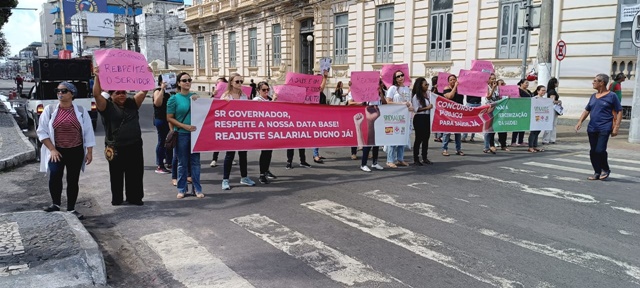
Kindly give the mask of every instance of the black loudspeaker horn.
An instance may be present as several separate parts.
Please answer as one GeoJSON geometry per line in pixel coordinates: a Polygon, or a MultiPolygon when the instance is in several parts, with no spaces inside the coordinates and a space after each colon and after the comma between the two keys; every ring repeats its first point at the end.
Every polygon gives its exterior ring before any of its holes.
{"type": "Polygon", "coordinates": [[[40,81],[55,81],[76,80],[89,81],[92,73],[91,68],[93,62],[89,59],[38,59],[33,62],[35,80],[40,81]]]}

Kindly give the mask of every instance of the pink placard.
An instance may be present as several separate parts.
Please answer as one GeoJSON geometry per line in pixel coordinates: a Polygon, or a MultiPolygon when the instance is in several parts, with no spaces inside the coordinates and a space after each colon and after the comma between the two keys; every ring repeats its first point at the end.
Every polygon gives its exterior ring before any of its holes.
{"type": "Polygon", "coordinates": [[[277,85],[273,87],[276,95],[277,93],[277,97],[276,101],[281,102],[301,103],[305,103],[306,96],[306,88],[289,85],[277,85]]]}
{"type": "Polygon", "coordinates": [[[502,86],[499,86],[499,92],[500,96],[507,96],[513,98],[518,98],[520,97],[519,88],[517,85],[506,85],[502,86]]]}
{"type": "Polygon", "coordinates": [[[380,97],[378,93],[378,88],[379,84],[380,74],[378,71],[356,71],[351,73],[351,80],[352,84],[351,89],[351,94],[354,101],[359,102],[366,102],[379,101],[380,97]]]}
{"type": "Polygon", "coordinates": [[[485,60],[472,60],[471,71],[477,71],[489,73],[494,73],[494,67],[491,61],[485,60]]]}
{"type": "Polygon", "coordinates": [[[248,97],[251,98],[252,87],[248,86],[242,86],[241,88],[243,93],[248,97]]]}
{"type": "Polygon", "coordinates": [[[408,64],[393,64],[383,65],[381,70],[382,80],[385,85],[389,87],[393,85],[393,80],[395,72],[399,70],[404,74],[404,84],[408,86],[412,83],[410,78],[408,64]]]}
{"type": "Polygon", "coordinates": [[[214,99],[220,99],[222,95],[226,90],[228,86],[228,83],[224,82],[218,82],[216,86],[216,94],[214,95],[214,99]]]}
{"type": "Polygon", "coordinates": [[[322,75],[313,75],[297,73],[292,73],[290,72],[286,74],[285,84],[288,85],[306,88],[306,94],[307,98],[304,103],[319,103],[320,95],[320,87],[322,83],[322,75]]]}
{"type": "Polygon", "coordinates": [[[437,86],[438,92],[442,93],[449,85],[448,81],[448,77],[453,74],[443,72],[439,72],[438,75],[437,86]]]}
{"type": "Polygon", "coordinates": [[[145,58],[142,54],[132,51],[117,49],[106,49],[93,52],[99,69],[99,78],[101,86],[103,90],[153,90],[155,87],[155,80],[145,58]]]}
{"type": "Polygon", "coordinates": [[[490,74],[488,73],[478,71],[460,70],[460,74],[458,80],[458,85],[457,92],[460,94],[471,96],[486,97],[487,93],[487,84],[490,74]]]}

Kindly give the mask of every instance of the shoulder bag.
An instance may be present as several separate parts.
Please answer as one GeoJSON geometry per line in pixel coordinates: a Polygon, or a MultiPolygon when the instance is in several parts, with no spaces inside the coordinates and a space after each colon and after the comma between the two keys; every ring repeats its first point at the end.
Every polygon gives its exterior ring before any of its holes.
{"type": "MultiPolygon", "coordinates": [[[[174,149],[177,143],[177,132],[173,130],[171,130],[167,135],[165,141],[165,145],[163,146],[167,149],[174,149]]],[[[190,111],[190,107],[188,111],[185,115],[181,120],[180,123],[182,123],[186,118],[188,114],[189,116],[190,111]]]]}

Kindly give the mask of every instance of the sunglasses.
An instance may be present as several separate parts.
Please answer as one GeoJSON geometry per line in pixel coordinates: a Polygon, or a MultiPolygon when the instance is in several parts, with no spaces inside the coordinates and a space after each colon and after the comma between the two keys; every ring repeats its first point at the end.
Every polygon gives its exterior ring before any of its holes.
{"type": "Polygon", "coordinates": [[[60,94],[65,94],[71,91],[65,88],[63,89],[57,89],[53,90],[57,93],[55,94],[62,93],[60,94]]]}
{"type": "Polygon", "coordinates": [[[398,75],[394,76],[397,78],[404,77],[404,74],[400,74],[398,75]]]}
{"type": "Polygon", "coordinates": [[[184,83],[188,83],[187,82],[191,83],[192,81],[192,79],[190,78],[188,79],[181,79],[180,81],[184,83]]]}
{"type": "Polygon", "coordinates": [[[270,90],[270,88],[263,88],[265,89],[261,89],[261,91],[265,92],[269,92],[270,90]]]}
{"type": "Polygon", "coordinates": [[[243,80],[235,80],[234,82],[237,84],[243,84],[243,80]]]}

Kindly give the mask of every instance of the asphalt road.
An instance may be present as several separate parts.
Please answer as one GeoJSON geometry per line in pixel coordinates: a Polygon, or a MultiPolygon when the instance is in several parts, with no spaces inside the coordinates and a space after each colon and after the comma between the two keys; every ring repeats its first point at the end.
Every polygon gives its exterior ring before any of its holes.
{"type": "MultiPolygon", "coordinates": [[[[176,189],[170,183],[170,176],[154,174],[156,133],[152,123],[151,101],[147,98],[140,115],[144,141],[145,175],[145,206],[111,207],[107,163],[102,154],[104,133],[99,124],[93,162],[82,175],[78,210],[88,218],[83,222],[102,247],[106,258],[110,285],[118,287],[194,287],[199,283],[209,287],[615,287],[640,287],[640,201],[637,188],[640,181],[640,156],[625,149],[610,149],[611,177],[608,181],[586,181],[591,172],[586,134],[582,141],[546,146],[546,152],[532,154],[521,148],[495,155],[483,154],[481,143],[463,143],[467,156],[441,156],[437,144],[431,140],[430,158],[435,164],[431,166],[388,169],[366,173],[359,170],[359,162],[349,159],[349,149],[320,149],[327,163],[285,170],[285,151],[275,151],[271,171],[279,177],[269,185],[240,186],[238,166],[234,166],[231,177],[232,190],[221,191],[222,167],[210,168],[211,152],[201,156],[204,199],[176,199],[176,189]]],[[[0,212],[36,209],[49,204],[47,181],[34,163],[0,174],[0,186],[4,190],[0,212]]],[[[249,175],[257,182],[259,152],[249,152],[249,175]]],[[[411,150],[404,158],[411,159],[411,150]]]]}

